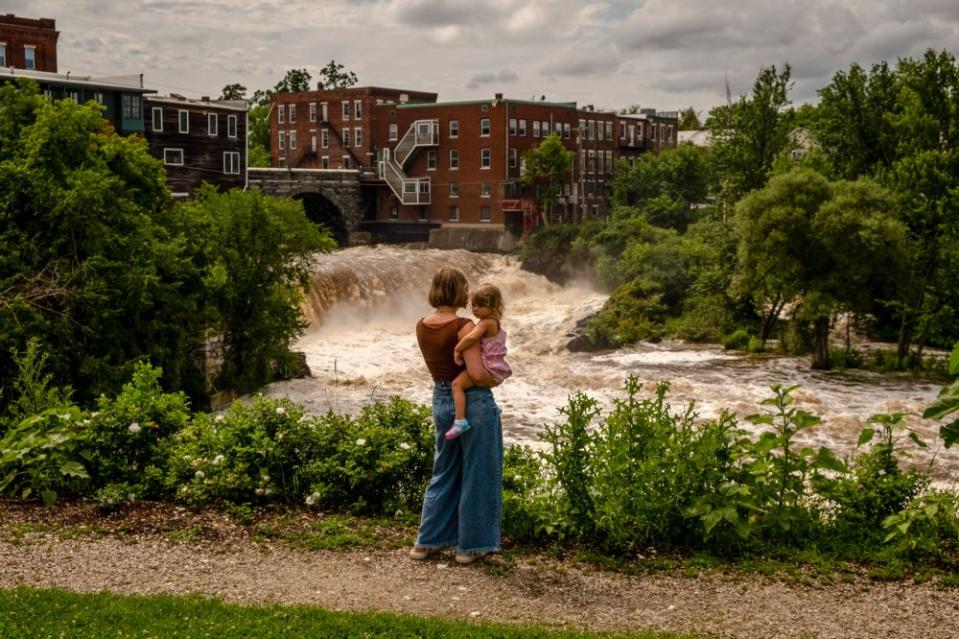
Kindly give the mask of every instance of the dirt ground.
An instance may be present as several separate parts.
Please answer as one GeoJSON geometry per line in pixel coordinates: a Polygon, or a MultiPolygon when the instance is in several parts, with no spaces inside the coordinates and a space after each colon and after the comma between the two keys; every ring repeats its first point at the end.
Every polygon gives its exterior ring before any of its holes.
{"type": "Polygon", "coordinates": [[[171,594],[202,593],[235,602],[311,604],[334,610],[370,610],[486,621],[534,623],[555,627],[608,631],[653,629],[741,638],[775,637],[953,639],[959,636],[959,591],[930,583],[873,582],[861,575],[840,583],[792,585],[760,575],[708,573],[695,575],[660,573],[636,575],[601,570],[583,563],[530,555],[486,559],[469,566],[458,566],[447,553],[419,563],[409,559],[407,549],[392,540],[382,549],[308,551],[257,538],[228,516],[211,512],[195,513],[168,505],[143,506],[118,516],[99,518],[92,506],[67,505],[49,509],[0,501],[0,587],[54,587],[86,592],[106,590],[126,594],[171,594]]]}

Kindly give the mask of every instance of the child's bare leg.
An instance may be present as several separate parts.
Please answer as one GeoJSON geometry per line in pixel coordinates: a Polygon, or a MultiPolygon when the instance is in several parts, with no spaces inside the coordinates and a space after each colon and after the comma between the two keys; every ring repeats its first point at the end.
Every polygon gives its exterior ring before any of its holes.
{"type": "Polygon", "coordinates": [[[465,419],[466,401],[465,390],[472,388],[475,384],[467,371],[463,371],[456,377],[452,383],[452,389],[455,411],[455,420],[461,420],[465,419]]]}
{"type": "Polygon", "coordinates": [[[496,385],[487,369],[483,366],[481,358],[474,361],[466,360],[467,370],[464,372],[467,373],[471,381],[473,386],[477,386],[485,388],[490,388],[496,385]]]}

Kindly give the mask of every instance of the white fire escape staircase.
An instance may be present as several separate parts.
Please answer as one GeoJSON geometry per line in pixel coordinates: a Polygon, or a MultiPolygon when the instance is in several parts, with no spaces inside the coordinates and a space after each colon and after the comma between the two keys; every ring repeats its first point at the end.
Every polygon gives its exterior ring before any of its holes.
{"type": "Polygon", "coordinates": [[[404,168],[416,150],[421,147],[437,146],[439,142],[439,120],[418,120],[413,123],[393,150],[383,148],[378,164],[379,174],[403,204],[410,205],[430,205],[430,177],[409,177],[405,172],[404,168]]]}

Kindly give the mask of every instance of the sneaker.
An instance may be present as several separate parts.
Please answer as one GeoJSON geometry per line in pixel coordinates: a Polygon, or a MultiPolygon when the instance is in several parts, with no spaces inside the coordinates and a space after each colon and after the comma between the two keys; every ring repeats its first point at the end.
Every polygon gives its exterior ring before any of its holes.
{"type": "Polygon", "coordinates": [[[427,559],[433,553],[435,549],[431,548],[427,548],[419,546],[414,546],[410,551],[410,555],[411,559],[419,561],[427,559]]]}
{"type": "Polygon", "coordinates": [[[447,441],[451,441],[470,429],[470,425],[466,419],[461,420],[455,420],[452,427],[443,435],[447,441]]]}
{"type": "Polygon", "coordinates": [[[455,555],[455,560],[458,564],[467,565],[472,563],[484,557],[490,553],[488,552],[483,551],[479,552],[457,552],[455,555]]]}

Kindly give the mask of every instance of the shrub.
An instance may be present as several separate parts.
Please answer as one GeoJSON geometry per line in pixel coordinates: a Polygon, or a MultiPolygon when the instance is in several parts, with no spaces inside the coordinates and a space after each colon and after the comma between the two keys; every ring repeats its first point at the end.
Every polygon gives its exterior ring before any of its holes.
{"type": "Polygon", "coordinates": [[[943,491],[935,491],[915,499],[903,510],[886,518],[882,525],[886,533],[885,541],[892,543],[897,553],[912,557],[930,556],[941,557],[959,548],[959,500],[955,494],[943,491]]]}
{"type": "Polygon", "coordinates": [[[121,392],[114,400],[101,395],[97,403],[98,409],[79,425],[78,429],[90,461],[90,471],[94,487],[107,487],[113,484],[122,484],[128,488],[122,493],[145,497],[157,498],[163,496],[163,478],[166,459],[166,450],[172,437],[183,429],[190,419],[189,405],[184,393],[164,393],[160,384],[162,370],[145,363],[137,363],[131,381],[123,385],[121,392]]]}
{"type": "Polygon", "coordinates": [[[761,353],[765,351],[765,344],[761,338],[754,336],[750,336],[745,350],[751,353],[761,353]]]}
{"type": "MultiPolygon", "coordinates": [[[[7,405],[7,417],[0,416],[0,437],[4,433],[9,425],[17,424],[28,417],[38,414],[48,409],[56,407],[70,406],[72,391],[69,386],[61,388],[53,385],[53,375],[47,372],[48,355],[41,348],[38,338],[30,338],[23,353],[15,349],[11,354],[16,372],[11,384],[11,400],[7,405]]],[[[0,406],[4,398],[0,397],[0,406]]]]}
{"type": "Polygon", "coordinates": [[[723,338],[722,343],[725,350],[745,350],[750,340],[750,336],[747,330],[743,329],[739,329],[723,338]]]}
{"type": "Polygon", "coordinates": [[[236,403],[222,416],[197,415],[170,453],[167,484],[176,491],[177,497],[195,505],[218,500],[238,503],[303,502],[312,506],[346,509],[369,514],[391,513],[397,508],[415,507],[430,474],[434,438],[428,409],[396,398],[389,403],[369,406],[356,418],[329,413],[320,417],[306,417],[302,408],[288,401],[257,397],[249,404],[236,403]]]}
{"type": "Polygon", "coordinates": [[[25,499],[32,496],[41,498],[46,505],[52,505],[63,492],[77,493],[89,476],[81,460],[81,442],[77,439],[73,425],[81,419],[81,412],[75,407],[61,407],[48,409],[25,419],[9,430],[0,442],[0,494],[12,495],[25,499]]]}

